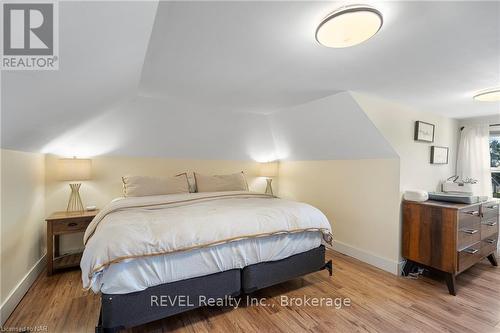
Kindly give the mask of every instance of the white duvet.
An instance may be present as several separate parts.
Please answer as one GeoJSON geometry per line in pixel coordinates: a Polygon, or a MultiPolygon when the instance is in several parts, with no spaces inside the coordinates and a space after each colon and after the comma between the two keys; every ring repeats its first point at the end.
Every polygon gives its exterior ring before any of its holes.
{"type": "Polygon", "coordinates": [[[211,248],[244,240],[308,232],[322,234],[325,243],[331,242],[331,229],[327,218],[317,209],[307,204],[285,200],[261,194],[246,192],[216,192],[214,193],[197,193],[131,198],[121,198],[113,201],[98,214],[86,231],[84,240],[86,245],[81,263],[83,285],[87,288],[92,287],[96,291],[96,282],[110,267],[134,261],[140,261],[159,256],[167,257],[189,251],[211,248]]]}

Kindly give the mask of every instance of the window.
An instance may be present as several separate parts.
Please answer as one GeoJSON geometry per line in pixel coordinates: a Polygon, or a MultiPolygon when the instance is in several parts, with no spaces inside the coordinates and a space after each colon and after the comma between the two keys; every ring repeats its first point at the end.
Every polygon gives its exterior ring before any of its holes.
{"type": "Polygon", "coordinates": [[[500,126],[493,126],[490,132],[490,148],[491,164],[492,180],[493,192],[493,196],[500,199],[500,126]]]}

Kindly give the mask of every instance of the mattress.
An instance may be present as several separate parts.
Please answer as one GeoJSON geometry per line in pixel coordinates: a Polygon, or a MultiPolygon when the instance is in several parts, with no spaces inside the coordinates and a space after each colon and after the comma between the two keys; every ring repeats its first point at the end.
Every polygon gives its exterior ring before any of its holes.
{"type": "Polygon", "coordinates": [[[239,268],[258,263],[280,260],[299,253],[305,252],[320,246],[322,242],[322,232],[301,232],[303,233],[285,234],[266,237],[248,239],[195,250],[164,255],[140,258],[112,264],[93,278],[91,282],[91,287],[94,292],[101,292],[107,294],[124,294],[143,290],[150,287],[162,284],[239,268]]]}

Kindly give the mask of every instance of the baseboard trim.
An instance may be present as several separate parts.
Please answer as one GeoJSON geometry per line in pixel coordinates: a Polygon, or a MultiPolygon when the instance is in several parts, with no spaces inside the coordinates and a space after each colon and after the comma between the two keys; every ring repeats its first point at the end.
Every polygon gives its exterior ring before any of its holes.
{"type": "Polygon", "coordinates": [[[38,277],[45,267],[45,261],[46,255],[43,255],[35,264],[31,269],[16,286],[6,299],[0,306],[0,322],[2,327],[6,321],[29,289],[36,279],[38,277]]]}
{"type": "Polygon", "coordinates": [[[396,275],[399,275],[400,271],[400,262],[377,256],[373,254],[357,248],[342,242],[334,241],[333,244],[333,249],[336,251],[362,261],[378,268],[396,275]]]}

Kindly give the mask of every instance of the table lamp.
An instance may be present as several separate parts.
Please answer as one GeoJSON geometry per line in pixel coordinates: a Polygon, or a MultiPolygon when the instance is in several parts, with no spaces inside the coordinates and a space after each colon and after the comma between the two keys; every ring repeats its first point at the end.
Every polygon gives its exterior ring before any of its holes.
{"type": "Polygon", "coordinates": [[[70,185],[71,192],[67,207],[67,212],[83,212],[84,210],[79,191],[81,184],[73,181],[87,180],[91,179],[91,159],[64,158],[58,160],[58,179],[62,181],[71,181],[70,185]]]}
{"type": "Polygon", "coordinates": [[[276,177],[278,173],[278,163],[279,162],[276,161],[272,162],[262,163],[260,169],[260,176],[265,177],[266,177],[267,184],[265,194],[275,195],[273,193],[271,182],[272,184],[272,178],[270,177],[276,177]]]}

